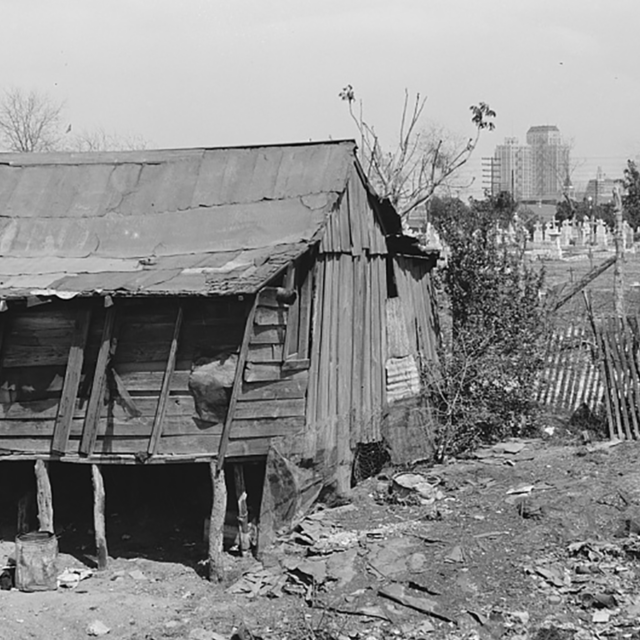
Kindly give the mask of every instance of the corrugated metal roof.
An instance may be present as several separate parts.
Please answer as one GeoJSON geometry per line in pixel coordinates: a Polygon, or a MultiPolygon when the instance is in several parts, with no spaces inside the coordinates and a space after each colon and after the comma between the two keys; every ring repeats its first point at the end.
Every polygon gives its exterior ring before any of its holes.
{"type": "Polygon", "coordinates": [[[95,292],[150,294],[224,294],[253,292],[318,238],[330,213],[344,190],[355,158],[353,141],[278,146],[100,153],[0,154],[0,297],[7,298],[35,294],[87,294],[95,292]]]}

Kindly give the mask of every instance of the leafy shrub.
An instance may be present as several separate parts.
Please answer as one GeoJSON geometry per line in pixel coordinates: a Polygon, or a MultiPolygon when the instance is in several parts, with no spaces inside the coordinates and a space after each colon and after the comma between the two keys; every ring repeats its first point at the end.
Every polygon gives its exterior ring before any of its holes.
{"type": "Polygon", "coordinates": [[[545,324],[545,317],[540,295],[544,274],[525,264],[522,229],[509,236],[503,232],[513,220],[514,204],[510,199],[499,198],[465,204],[457,200],[441,202],[432,219],[446,247],[447,262],[440,275],[440,287],[446,297],[448,320],[444,329],[439,368],[429,374],[427,381],[428,400],[435,410],[438,419],[436,450],[439,458],[473,448],[481,442],[490,442],[506,436],[525,434],[534,425],[536,405],[533,400],[533,386],[542,361],[542,340],[545,324]]]}

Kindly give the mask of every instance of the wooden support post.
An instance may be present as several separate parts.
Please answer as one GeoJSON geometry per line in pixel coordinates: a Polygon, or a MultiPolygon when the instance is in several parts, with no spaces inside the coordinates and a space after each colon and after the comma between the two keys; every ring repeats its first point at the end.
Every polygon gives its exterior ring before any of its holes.
{"type": "Polygon", "coordinates": [[[615,310],[618,318],[625,318],[624,291],[624,277],[623,273],[624,255],[623,222],[623,214],[622,199],[620,187],[616,185],[613,192],[614,198],[614,206],[616,217],[615,244],[616,261],[614,268],[614,280],[615,310]]]}
{"type": "Polygon", "coordinates": [[[33,510],[34,512],[34,493],[30,489],[21,496],[18,502],[17,525],[17,535],[21,535],[27,533],[32,530],[32,522],[34,519],[33,510]]]}
{"type": "Polygon", "coordinates": [[[35,471],[37,487],[37,498],[39,527],[39,531],[54,533],[53,518],[53,509],[52,494],[47,465],[43,460],[39,459],[35,461],[35,471]]]}
{"type": "Polygon", "coordinates": [[[101,343],[96,363],[92,386],[84,424],[84,428],[80,445],[80,453],[87,456],[92,454],[96,443],[100,414],[103,404],[107,366],[111,353],[111,346],[115,317],[115,306],[110,306],[106,312],[102,335],[101,343]]]}
{"type": "Polygon", "coordinates": [[[81,309],[76,318],[74,331],[68,357],[65,377],[54,430],[52,445],[52,451],[57,453],[64,454],[66,450],[79,387],[91,315],[91,309],[81,309]]]}
{"type": "Polygon", "coordinates": [[[217,461],[217,468],[219,472],[223,469],[230,433],[238,397],[242,388],[242,380],[244,368],[247,358],[249,343],[253,330],[254,320],[258,304],[259,296],[258,292],[254,299],[246,321],[243,338],[241,345],[228,409],[219,445],[217,461]]]}
{"type": "Polygon", "coordinates": [[[171,379],[175,368],[176,358],[178,347],[178,341],[183,319],[183,307],[181,303],[178,308],[170,350],[164,374],[159,398],[147,452],[151,457],[156,453],[160,439],[170,390],[171,379]]]}
{"type": "Polygon", "coordinates": [[[239,548],[242,556],[246,556],[250,551],[251,542],[250,538],[247,503],[247,498],[244,475],[244,468],[242,464],[234,464],[234,476],[236,497],[238,509],[239,548]]]}
{"type": "Polygon", "coordinates": [[[91,466],[94,495],[94,509],[93,507],[95,537],[97,554],[97,566],[98,570],[106,570],[108,561],[108,553],[106,537],[105,512],[105,492],[103,478],[99,466],[93,463],[91,466]]]}
{"type": "Polygon", "coordinates": [[[215,459],[210,462],[210,469],[213,493],[209,532],[209,576],[210,580],[221,581],[225,576],[223,550],[223,534],[227,503],[227,493],[224,470],[219,470],[215,459]]]}

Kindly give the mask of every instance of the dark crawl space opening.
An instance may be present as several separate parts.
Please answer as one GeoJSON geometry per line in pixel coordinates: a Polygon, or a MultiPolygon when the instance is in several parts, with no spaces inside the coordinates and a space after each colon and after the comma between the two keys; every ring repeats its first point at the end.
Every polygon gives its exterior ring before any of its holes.
{"type": "MultiPolygon", "coordinates": [[[[212,498],[210,468],[206,463],[139,465],[102,465],[106,499],[106,531],[109,556],[127,558],[142,557],[158,561],[176,562],[194,566],[207,558],[208,546],[207,530],[212,498]]],[[[93,492],[90,465],[50,462],[49,470],[53,499],[54,525],[60,552],[70,554],[91,566],[94,562],[95,546],[93,527],[93,492]]],[[[30,495],[29,526],[36,531],[38,526],[35,493],[34,462],[5,462],[0,465],[0,535],[3,540],[12,540],[16,537],[18,502],[22,496],[30,495]]],[[[257,525],[265,466],[264,461],[244,463],[245,481],[250,521],[257,525]]],[[[237,509],[233,467],[225,468],[228,493],[227,515],[225,521],[225,547],[233,552],[237,536],[237,509]]]]}

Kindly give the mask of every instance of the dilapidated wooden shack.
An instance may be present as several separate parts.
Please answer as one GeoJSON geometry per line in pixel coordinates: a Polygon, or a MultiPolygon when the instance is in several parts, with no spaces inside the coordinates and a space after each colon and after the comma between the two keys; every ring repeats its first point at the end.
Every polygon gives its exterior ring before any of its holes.
{"type": "Polygon", "coordinates": [[[430,274],[437,256],[403,234],[397,213],[370,190],[350,141],[255,147],[102,153],[0,154],[0,460],[34,460],[45,490],[47,464],[90,463],[99,492],[101,464],[150,465],[171,462],[241,462],[266,456],[272,438],[296,436],[300,455],[318,464],[343,489],[349,486],[353,453],[358,444],[379,441],[388,404],[420,393],[420,368],[435,360],[436,330],[430,274]]]}

